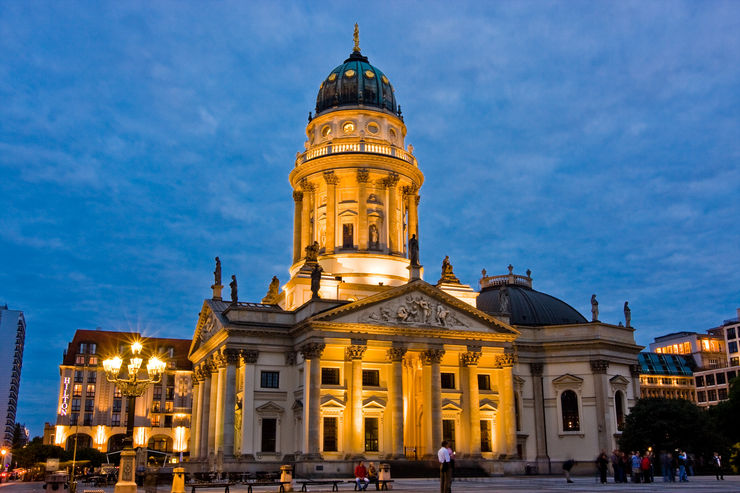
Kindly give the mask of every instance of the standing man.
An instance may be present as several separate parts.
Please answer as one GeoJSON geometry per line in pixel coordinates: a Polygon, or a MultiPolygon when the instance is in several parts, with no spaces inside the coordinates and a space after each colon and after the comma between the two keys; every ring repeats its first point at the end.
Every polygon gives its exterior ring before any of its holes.
{"type": "Polygon", "coordinates": [[[448,442],[443,440],[441,447],[438,451],[438,459],[440,463],[440,493],[451,493],[451,460],[449,452],[447,448],[448,442]]]}
{"type": "Polygon", "coordinates": [[[724,480],[723,474],[722,470],[721,457],[718,453],[719,452],[714,452],[712,460],[714,469],[715,469],[716,479],[719,480],[724,480]]]}

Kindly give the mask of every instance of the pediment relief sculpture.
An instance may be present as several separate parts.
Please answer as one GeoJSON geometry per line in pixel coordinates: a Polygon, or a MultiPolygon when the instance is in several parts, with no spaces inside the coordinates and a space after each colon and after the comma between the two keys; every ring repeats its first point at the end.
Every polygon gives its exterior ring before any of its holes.
{"type": "Polygon", "coordinates": [[[410,294],[402,298],[383,304],[367,314],[366,318],[368,322],[420,326],[434,326],[452,328],[466,328],[470,326],[455,313],[451,312],[448,306],[424,296],[410,294]]]}

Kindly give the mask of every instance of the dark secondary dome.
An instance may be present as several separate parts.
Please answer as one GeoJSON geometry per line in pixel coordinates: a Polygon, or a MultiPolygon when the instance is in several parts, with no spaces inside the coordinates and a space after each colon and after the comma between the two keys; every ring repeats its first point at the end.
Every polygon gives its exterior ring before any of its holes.
{"type": "Polygon", "coordinates": [[[396,102],[392,85],[386,76],[378,69],[369,63],[367,58],[361,54],[356,40],[355,51],[340,65],[333,70],[321,84],[317,97],[316,108],[316,114],[337,109],[348,106],[362,106],[378,108],[400,116],[400,112],[396,102]]]}
{"type": "Polygon", "coordinates": [[[576,309],[559,299],[531,288],[531,279],[529,271],[527,276],[513,275],[511,266],[509,275],[485,277],[481,280],[482,289],[476,301],[477,308],[487,313],[496,315],[508,312],[510,316],[510,325],[539,326],[577,324],[589,323],[576,309]]]}

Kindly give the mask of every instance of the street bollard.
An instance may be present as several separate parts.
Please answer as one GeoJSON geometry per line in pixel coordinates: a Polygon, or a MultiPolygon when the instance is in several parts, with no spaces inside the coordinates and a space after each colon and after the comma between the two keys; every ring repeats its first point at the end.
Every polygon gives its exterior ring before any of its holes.
{"type": "Polygon", "coordinates": [[[282,465],[281,468],[281,475],[280,479],[281,483],[288,483],[283,485],[285,492],[292,492],[293,490],[292,482],[293,478],[292,473],[292,465],[282,465]]]}
{"type": "Polygon", "coordinates": [[[173,469],[173,480],[172,484],[171,493],[185,493],[185,469],[182,467],[177,467],[173,469]]]}

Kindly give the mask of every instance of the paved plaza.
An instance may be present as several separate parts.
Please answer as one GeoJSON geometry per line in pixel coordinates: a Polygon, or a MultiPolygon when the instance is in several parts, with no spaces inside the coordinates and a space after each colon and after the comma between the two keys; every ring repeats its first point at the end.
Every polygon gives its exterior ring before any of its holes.
{"type": "MultiPolygon", "coordinates": [[[[727,476],[725,481],[718,481],[712,476],[693,477],[689,483],[618,484],[610,483],[602,486],[595,478],[585,477],[575,477],[573,484],[567,484],[562,477],[547,476],[515,476],[517,477],[487,478],[454,481],[452,490],[456,493],[473,492],[531,492],[531,493],[568,491],[573,492],[681,492],[701,493],[718,492],[740,492],[740,476],[727,476]]],[[[412,493],[435,493],[439,491],[438,481],[431,479],[399,479],[394,482],[394,490],[412,493]]],[[[44,493],[43,484],[39,482],[27,483],[11,483],[0,484],[0,493],[44,493]]],[[[83,493],[87,490],[102,491],[106,493],[113,493],[113,487],[97,488],[80,485],[77,493],[83,493]]],[[[230,493],[247,493],[247,486],[237,485],[230,488],[230,493]]],[[[169,493],[170,489],[167,485],[159,485],[156,493],[169,493]]],[[[352,485],[345,483],[340,491],[353,491],[352,485]]],[[[217,493],[223,492],[223,487],[200,491],[217,493]]],[[[262,487],[254,491],[263,491],[276,492],[278,488],[268,488],[262,487]]],[[[330,487],[322,486],[308,491],[330,491],[330,487]]],[[[59,490],[55,493],[68,493],[68,490],[59,490]]],[[[138,493],[148,493],[144,489],[140,488],[138,493]]]]}

